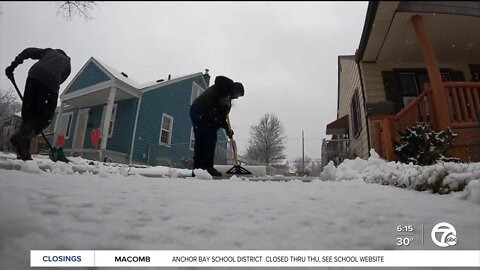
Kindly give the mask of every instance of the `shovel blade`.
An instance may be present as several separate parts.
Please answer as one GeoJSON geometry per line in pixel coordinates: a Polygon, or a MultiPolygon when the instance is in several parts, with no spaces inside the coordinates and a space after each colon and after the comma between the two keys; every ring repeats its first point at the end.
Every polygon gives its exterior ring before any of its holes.
{"type": "Polygon", "coordinates": [[[60,161],[67,163],[71,162],[66,158],[66,157],[63,151],[63,149],[62,147],[56,148],[57,147],[52,147],[52,148],[49,152],[49,158],[53,161],[55,162],[60,161]]]}
{"type": "Polygon", "coordinates": [[[238,174],[243,175],[252,174],[252,173],[243,167],[239,165],[235,165],[225,173],[230,174],[238,174]]]}

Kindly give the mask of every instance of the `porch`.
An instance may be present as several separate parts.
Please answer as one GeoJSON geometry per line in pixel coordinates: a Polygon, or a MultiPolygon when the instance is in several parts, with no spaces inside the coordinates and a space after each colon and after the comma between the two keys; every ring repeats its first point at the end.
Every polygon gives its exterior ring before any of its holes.
{"type": "Polygon", "coordinates": [[[376,2],[371,1],[369,7],[366,23],[360,46],[356,56],[362,68],[367,94],[367,106],[376,104],[377,113],[367,113],[370,129],[371,146],[381,155],[388,160],[397,160],[394,150],[394,143],[398,138],[398,132],[402,131],[418,122],[427,122],[435,132],[449,128],[458,136],[448,153],[464,162],[480,161],[480,94],[479,69],[480,57],[479,48],[480,32],[476,31],[480,25],[480,4],[473,2],[458,2],[454,5],[450,2],[414,2],[410,1],[376,2]],[[387,109],[383,108],[379,109],[385,100],[394,104],[387,109]],[[411,76],[411,81],[399,80],[407,76],[411,76]],[[415,73],[414,69],[422,69],[424,74],[415,73]],[[396,81],[391,79],[393,73],[396,77],[396,81]],[[382,79],[377,75],[382,72],[382,79]]]}
{"type": "Polygon", "coordinates": [[[446,107],[441,106],[437,100],[431,84],[425,84],[425,89],[423,93],[413,100],[404,108],[396,114],[392,115],[379,115],[371,116],[369,120],[373,121],[375,141],[374,149],[388,160],[396,160],[393,143],[397,139],[398,131],[402,131],[418,122],[422,122],[429,123],[434,130],[443,130],[449,127],[453,133],[458,135],[449,153],[465,162],[476,161],[480,161],[480,82],[442,82],[441,96],[445,96],[448,102],[446,107]]]}

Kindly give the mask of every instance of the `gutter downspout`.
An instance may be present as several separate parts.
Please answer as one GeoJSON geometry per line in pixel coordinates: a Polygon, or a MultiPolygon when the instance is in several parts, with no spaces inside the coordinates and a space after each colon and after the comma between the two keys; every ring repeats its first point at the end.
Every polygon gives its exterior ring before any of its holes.
{"type": "Polygon", "coordinates": [[[139,112],[141,105],[143,94],[141,94],[138,101],[136,113],[134,125],[134,128],[132,136],[131,146],[129,158],[129,162],[130,166],[132,164],[132,160],[134,148],[134,146],[136,134],[138,120],[139,112]]]}
{"type": "Polygon", "coordinates": [[[360,81],[361,85],[361,89],[363,101],[363,105],[365,116],[366,125],[367,139],[368,151],[368,155],[369,155],[371,148],[371,141],[369,129],[370,129],[368,117],[366,113],[366,107],[365,90],[363,81],[362,70],[359,62],[356,62],[359,72],[360,81]]]}
{"type": "Polygon", "coordinates": [[[367,136],[367,141],[369,152],[371,148],[369,126],[369,122],[368,118],[366,114],[366,105],[365,92],[363,80],[362,72],[360,64],[364,55],[367,43],[371,33],[377,12],[379,4],[379,2],[375,1],[369,1],[365,21],[364,27],[361,38],[359,46],[355,54],[355,61],[358,67],[361,86],[362,96],[364,103],[364,109],[366,122],[367,136]]]}

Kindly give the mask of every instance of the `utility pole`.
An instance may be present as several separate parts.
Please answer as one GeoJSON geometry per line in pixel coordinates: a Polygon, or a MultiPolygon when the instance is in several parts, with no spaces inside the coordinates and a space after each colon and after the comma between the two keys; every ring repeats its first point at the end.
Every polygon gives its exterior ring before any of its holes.
{"type": "Polygon", "coordinates": [[[303,173],[305,173],[305,164],[304,149],[304,132],[302,129],[302,161],[303,173]]]}

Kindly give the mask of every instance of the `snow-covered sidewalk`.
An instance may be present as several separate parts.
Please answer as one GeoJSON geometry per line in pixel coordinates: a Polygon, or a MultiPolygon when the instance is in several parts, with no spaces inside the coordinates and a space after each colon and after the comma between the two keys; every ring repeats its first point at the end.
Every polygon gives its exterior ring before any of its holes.
{"type": "Polygon", "coordinates": [[[448,222],[456,228],[458,243],[448,249],[480,249],[480,205],[456,193],[441,195],[366,182],[362,180],[312,181],[267,182],[232,180],[210,180],[144,177],[140,175],[125,175],[110,172],[100,175],[57,172],[32,172],[9,170],[0,170],[0,269],[27,269],[29,265],[29,251],[34,249],[129,250],[141,249],[158,250],[246,250],[255,249],[292,250],[441,249],[432,242],[430,235],[432,228],[440,222],[448,222]],[[410,247],[396,246],[397,225],[413,225],[414,231],[410,247]]]}

